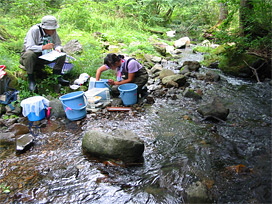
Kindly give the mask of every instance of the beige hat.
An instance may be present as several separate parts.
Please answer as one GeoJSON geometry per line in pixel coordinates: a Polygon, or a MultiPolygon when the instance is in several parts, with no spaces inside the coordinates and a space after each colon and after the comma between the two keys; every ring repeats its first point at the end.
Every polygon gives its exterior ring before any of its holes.
{"type": "Polygon", "coordinates": [[[44,29],[50,30],[54,30],[58,28],[59,27],[56,19],[54,16],[44,16],[42,19],[41,23],[41,27],[44,29]]]}

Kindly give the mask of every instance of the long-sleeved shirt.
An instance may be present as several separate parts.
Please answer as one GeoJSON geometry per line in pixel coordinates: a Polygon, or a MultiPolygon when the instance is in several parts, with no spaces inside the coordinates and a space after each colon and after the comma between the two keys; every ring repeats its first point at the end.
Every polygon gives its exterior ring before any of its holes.
{"type": "MultiPolygon", "coordinates": [[[[40,25],[39,24],[31,27],[27,33],[25,38],[24,41],[24,51],[30,50],[34,52],[42,52],[43,40],[43,36],[47,36],[46,35],[43,29],[41,27],[42,35],[39,28],[40,25]]],[[[54,49],[61,49],[61,41],[57,33],[57,31],[55,31],[53,35],[50,36],[54,45],[54,49]]]]}

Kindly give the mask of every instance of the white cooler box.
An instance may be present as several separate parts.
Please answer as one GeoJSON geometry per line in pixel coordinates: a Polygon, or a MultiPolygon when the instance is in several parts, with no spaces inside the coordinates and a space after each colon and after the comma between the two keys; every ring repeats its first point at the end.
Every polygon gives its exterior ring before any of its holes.
{"type": "Polygon", "coordinates": [[[109,92],[109,88],[93,88],[85,92],[85,96],[88,98],[96,96],[98,96],[102,97],[101,100],[109,100],[110,95],[109,92]]]}

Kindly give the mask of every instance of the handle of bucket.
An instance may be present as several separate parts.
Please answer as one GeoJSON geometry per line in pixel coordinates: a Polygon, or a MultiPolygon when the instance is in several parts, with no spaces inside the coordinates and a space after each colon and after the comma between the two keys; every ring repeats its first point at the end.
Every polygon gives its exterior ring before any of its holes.
{"type": "Polygon", "coordinates": [[[83,93],[84,101],[87,107],[88,101],[87,96],[84,94],[83,93]]]}
{"type": "MultiPolygon", "coordinates": [[[[65,112],[68,110],[80,110],[84,107],[78,108],[80,109],[73,108],[73,109],[69,107],[66,105],[61,101],[63,105],[64,107],[65,105],[65,112]]],[[[87,105],[87,98],[84,93],[83,95],[85,103],[85,108],[87,105]]]]}
{"type": "Polygon", "coordinates": [[[107,86],[111,91],[111,88],[109,84],[107,83],[109,82],[104,81],[105,86],[107,86]]]}
{"type": "Polygon", "coordinates": [[[121,91],[119,97],[120,98],[122,98],[123,94],[124,96],[124,91],[121,91]]]}

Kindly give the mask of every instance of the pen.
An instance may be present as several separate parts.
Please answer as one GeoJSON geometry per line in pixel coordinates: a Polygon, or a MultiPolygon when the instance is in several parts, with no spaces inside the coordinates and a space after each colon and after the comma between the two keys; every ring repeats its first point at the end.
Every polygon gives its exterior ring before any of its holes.
{"type": "MultiPolygon", "coordinates": [[[[50,40],[48,40],[48,43],[50,43],[50,40]]],[[[53,48],[51,48],[51,51],[53,51],[53,48]]]]}

